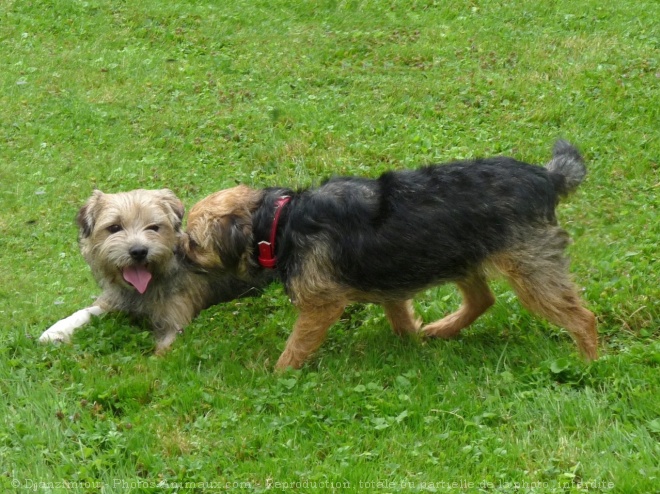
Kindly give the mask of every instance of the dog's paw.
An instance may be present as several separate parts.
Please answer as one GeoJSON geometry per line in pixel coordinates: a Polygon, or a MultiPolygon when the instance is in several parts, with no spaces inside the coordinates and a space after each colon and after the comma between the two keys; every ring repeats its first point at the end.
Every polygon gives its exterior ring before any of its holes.
{"type": "Polygon", "coordinates": [[[70,341],[71,335],[66,332],[51,329],[46,330],[39,338],[38,341],[41,343],[66,343],[70,341]]]}
{"type": "Polygon", "coordinates": [[[177,334],[182,331],[168,331],[170,332],[160,333],[156,335],[156,347],[154,353],[158,356],[162,356],[166,354],[170,349],[172,345],[176,338],[177,334]]]}
{"type": "Polygon", "coordinates": [[[286,348],[279,358],[275,365],[274,369],[276,373],[283,373],[290,369],[296,370],[301,368],[303,364],[305,359],[300,356],[296,357],[293,352],[287,349],[286,348]]]}
{"type": "Polygon", "coordinates": [[[426,337],[444,339],[451,339],[455,338],[460,334],[461,328],[454,325],[447,324],[441,321],[423,326],[420,331],[422,335],[426,337]]]}
{"type": "Polygon", "coordinates": [[[86,324],[90,321],[92,315],[98,316],[106,312],[98,306],[92,306],[78,311],[66,318],[59,321],[46,330],[39,338],[40,343],[59,342],[69,342],[76,329],[86,324]]]}
{"type": "Polygon", "coordinates": [[[61,343],[65,343],[70,341],[74,331],[78,326],[71,323],[76,322],[72,315],[70,317],[59,321],[46,330],[39,338],[40,343],[49,343],[54,342],[61,343]]]}

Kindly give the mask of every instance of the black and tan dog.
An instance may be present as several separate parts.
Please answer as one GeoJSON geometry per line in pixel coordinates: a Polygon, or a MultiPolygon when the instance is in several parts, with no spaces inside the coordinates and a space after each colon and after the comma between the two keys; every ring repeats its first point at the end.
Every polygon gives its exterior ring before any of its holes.
{"type": "Polygon", "coordinates": [[[320,346],[328,330],[350,302],[371,302],[381,304],[396,334],[422,332],[427,335],[448,338],[456,335],[495,303],[487,282],[487,272],[502,272],[526,308],[567,329],[585,358],[597,359],[597,336],[594,314],[584,308],[568,273],[568,259],[563,255],[570,238],[557,224],[555,208],[560,198],[575,190],[587,173],[577,148],[564,141],[556,142],[551,161],[543,168],[503,157],[465,161],[407,171],[387,172],[377,179],[355,178],[332,178],[317,188],[299,191],[282,188],[254,190],[242,185],[210,195],[191,209],[188,222],[189,255],[203,267],[228,272],[247,281],[260,279],[266,269],[275,269],[300,314],[276,368],[300,367],[308,356],[320,346]],[[463,304],[456,312],[425,326],[414,316],[411,299],[417,292],[444,282],[455,282],[463,295],[463,304]]]}

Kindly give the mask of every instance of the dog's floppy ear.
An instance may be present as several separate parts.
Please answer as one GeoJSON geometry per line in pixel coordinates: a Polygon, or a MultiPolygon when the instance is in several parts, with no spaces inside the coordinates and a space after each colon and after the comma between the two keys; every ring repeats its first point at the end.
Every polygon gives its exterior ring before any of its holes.
{"type": "Polygon", "coordinates": [[[104,193],[97,189],[98,190],[94,190],[93,194],[82,207],[77,214],[76,219],[80,232],[80,238],[86,238],[90,236],[93,230],[100,203],[101,203],[104,193]]]}
{"type": "Polygon", "coordinates": [[[167,209],[168,215],[176,231],[180,230],[182,224],[182,220],[185,213],[185,208],[181,200],[169,189],[162,189],[158,191],[159,197],[167,209]]]}
{"type": "Polygon", "coordinates": [[[249,217],[245,218],[239,215],[229,214],[215,220],[211,234],[214,242],[214,246],[223,266],[227,269],[241,272],[247,269],[247,257],[250,253],[250,247],[253,240],[251,218],[249,217]]]}

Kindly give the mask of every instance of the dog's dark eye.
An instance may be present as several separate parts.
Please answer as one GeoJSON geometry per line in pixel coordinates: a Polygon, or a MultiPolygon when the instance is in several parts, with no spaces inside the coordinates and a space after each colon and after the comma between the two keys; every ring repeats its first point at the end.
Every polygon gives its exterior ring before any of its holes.
{"type": "Polygon", "coordinates": [[[122,230],[123,230],[122,226],[115,224],[114,224],[107,227],[107,231],[111,234],[113,234],[117,233],[122,230]]]}
{"type": "Polygon", "coordinates": [[[152,230],[150,231],[158,232],[160,228],[159,225],[151,225],[147,227],[147,230],[152,230]]]}

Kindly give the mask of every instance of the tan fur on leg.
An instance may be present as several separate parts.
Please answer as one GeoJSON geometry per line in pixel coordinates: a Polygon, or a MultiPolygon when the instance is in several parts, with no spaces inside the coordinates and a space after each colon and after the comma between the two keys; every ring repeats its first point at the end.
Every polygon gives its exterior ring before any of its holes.
{"type": "Polygon", "coordinates": [[[471,324],[493,304],[495,300],[483,274],[478,273],[456,283],[463,296],[463,302],[459,310],[433,323],[424,326],[422,330],[426,335],[431,336],[445,338],[450,338],[455,336],[464,328],[471,324]]]}
{"type": "Polygon", "coordinates": [[[307,357],[317,349],[323,341],[330,326],[339,319],[345,307],[345,303],[338,302],[320,306],[307,306],[301,309],[299,317],[294,326],[293,331],[288,340],[286,346],[275,367],[277,371],[282,371],[289,367],[296,369],[301,367],[307,357]]]}
{"type": "Polygon", "coordinates": [[[521,252],[498,257],[495,261],[495,266],[504,273],[523,305],[529,310],[546,318],[551,322],[567,329],[575,341],[581,354],[590,361],[598,358],[596,320],[594,314],[583,307],[579,296],[567,273],[567,263],[562,257],[548,258],[530,257],[521,252]]]}
{"type": "Polygon", "coordinates": [[[386,315],[395,333],[401,336],[411,333],[417,333],[422,325],[421,319],[415,317],[412,300],[407,300],[405,301],[389,301],[382,304],[386,315]]]}

